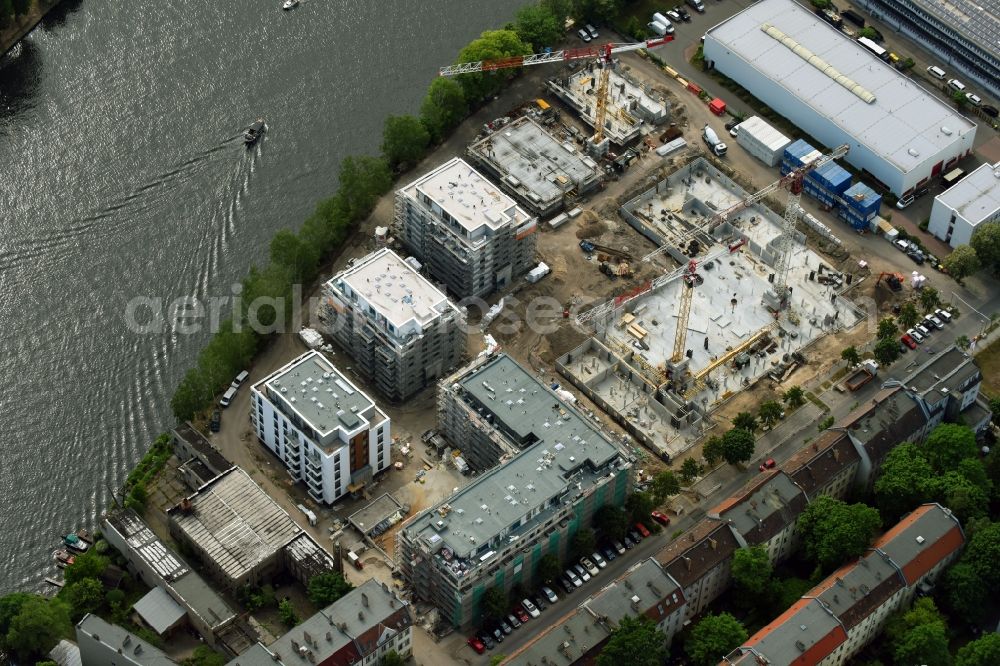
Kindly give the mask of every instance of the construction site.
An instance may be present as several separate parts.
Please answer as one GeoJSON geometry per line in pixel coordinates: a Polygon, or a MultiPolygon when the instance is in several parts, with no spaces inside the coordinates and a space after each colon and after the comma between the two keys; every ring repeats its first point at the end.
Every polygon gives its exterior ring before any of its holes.
{"type": "Polygon", "coordinates": [[[706,416],[722,402],[766,377],[779,383],[806,360],[801,352],[813,342],[830,333],[853,327],[865,314],[841,294],[854,277],[837,271],[805,245],[805,236],[794,228],[800,213],[794,188],[789,213],[784,219],[759,202],[766,194],[794,185],[794,178],[751,196],[700,156],[621,207],[620,213],[629,224],[660,247],[646,257],[647,261],[666,253],[682,267],[648,281],[580,315],[579,320],[594,336],[557,360],[560,372],[639,440],[667,461],[688,449],[711,424],[706,416]]]}

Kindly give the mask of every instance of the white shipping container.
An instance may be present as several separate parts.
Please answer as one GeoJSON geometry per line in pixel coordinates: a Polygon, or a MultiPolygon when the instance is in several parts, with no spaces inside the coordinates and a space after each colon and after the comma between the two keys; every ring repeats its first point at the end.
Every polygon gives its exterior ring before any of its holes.
{"type": "Polygon", "coordinates": [[[755,116],[744,121],[738,125],[737,142],[752,155],[769,166],[774,167],[780,162],[784,149],[791,143],[790,139],[760,118],[755,116]]]}

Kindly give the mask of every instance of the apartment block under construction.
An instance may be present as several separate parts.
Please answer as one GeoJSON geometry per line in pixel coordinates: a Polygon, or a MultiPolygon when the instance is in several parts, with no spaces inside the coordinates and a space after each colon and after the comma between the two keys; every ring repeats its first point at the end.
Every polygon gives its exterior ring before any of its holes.
{"type": "Polygon", "coordinates": [[[359,260],[352,266],[336,275],[324,285],[324,299],[319,311],[326,330],[353,359],[354,369],[373,383],[378,391],[388,399],[398,402],[406,399],[433,383],[463,359],[467,340],[462,329],[463,315],[444,293],[419,274],[416,269],[389,249],[381,249],[359,260]]]}
{"type": "MultiPolygon", "coordinates": [[[[605,504],[623,505],[631,483],[632,461],[586,419],[506,355],[482,357],[443,384],[455,383],[442,399],[442,410],[454,410],[455,422],[465,417],[473,423],[470,441],[451,439],[469,458],[478,459],[475,452],[488,441],[499,448],[498,465],[478,476],[472,483],[408,521],[397,533],[397,563],[415,598],[438,607],[444,620],[460,628],[480,621],[479,601],[487,588],[498,587],[508,592],[515,584],[535,585],[538,564],[547,553],[563,558],[575,533],[591,524],[593,513],[605,504]]],[[[481,459],[488,460],[494,455],[488,448],[481,459]]]]}
{"type": "Polygon", "coordinates": [[[396,191],[394,220],[400,240],[409,251],[418,258],[432,278],[444,284],[451,293],[459,298],[484,297],[511,284],[514,279],[530,270],[535,263],[537,221],[500,189],[460,158],[455,158],[396,191]]]}

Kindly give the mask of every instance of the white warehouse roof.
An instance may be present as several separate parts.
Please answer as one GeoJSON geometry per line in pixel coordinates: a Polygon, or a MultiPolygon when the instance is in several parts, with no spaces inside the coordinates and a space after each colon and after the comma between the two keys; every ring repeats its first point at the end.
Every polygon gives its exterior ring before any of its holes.
{"type": "Polygon", "coordinates": [[[919,168],[929,156],[940,153],[976,126],[932,94],[873,55],[801,5],[791,0],[762,0],[709,30],[706,40],[706,52],[712,39],[763,75],[779,84],[821,115],[905,173],[919,168]]]}
{"type": "Polygon", "coordinates": [[[936,198],[940,202],[955,211],[971,224],[975,225],[985,220],[996,219],[1000,206],[1000,163],[993,165],[987,164],[982,165],[936,198]]]}

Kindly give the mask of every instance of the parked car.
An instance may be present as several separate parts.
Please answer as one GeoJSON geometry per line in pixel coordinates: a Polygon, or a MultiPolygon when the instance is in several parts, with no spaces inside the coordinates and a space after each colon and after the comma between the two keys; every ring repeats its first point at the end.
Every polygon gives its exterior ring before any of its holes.
{"type": "Polygon", "coordinates": [[[547,605],[542,594],[535,594],[528,597],[529,600],[541,611],[546,611],[547,605]]]}
{"type": "Polygon", "coordinates": [[[546,586],[541,588],[541,592],[550,603],[554,604],[558,601],[558,597],[552,589],[546,586]]]}
{"type": "Polygon", "coordinates": [[[671,9],[672,10],[666,10],[665,14],[670,19],[675,22],[681,22],[683,19],[681,15],[675,10],[671,9]]]}
{"type": "Polygon", "coordinates": [[[530,621],[530,616],[523,607],[519,606],[514,608],[514,612],[515,614],[522,623],[522,624],[526,623],[530,621]]]}
{"type": "Polygon", "coordinates": [[[776,465],[776,461],[772,458],[768,458],[759,466],[759,470],[762,472],[769,469],[773,469],[776,465]]]}
{"type": "Polygon", "coordinates": [[[996,118],[1000,115],[1000,110],[993,106],[985,104],[980,107],[983,113],[991,117],[996,118]]]}
{"type": "Polygon", "coordinates": [[[577,32],[578,35],[583,42],[588,43],[593,39],[586,30],[581,28],[577,32]]]}
{"type": "Polygon", "coordinates": [[[580,561],[580,565],[592,576],[596,576],[599,572],[599,568],[587,557],[583,557],[580,561]]]}
{"type": "Polygon", "coordinates": [[[691,22],[691,17],[687,10],[681,5],[676,6],[673,10],[680,15],[682,20],[686,22],[691,22]]]}
{"type": "Polygon", "coordinates": [[[491,650],[494,648],[495,644],[490,633],[484,629],[478,638],[479,638],[480,642],[485,646],[486,650],[491,650]]]}
{"type": "Polygon", "coordinates": [[[512,613],[507,616],[507,623],[514,629],[518,629],[522,624],[518,618],[512,613]]]}
{"type": "Polygon", "coordinates": [[[221,410],[213,410],[210,421],[210,432],[219,432],[221,428],[221,410]]]}
{"type": "Polygon", "coordinates": [[[511,634],[513,629],[511,624],[509,624],[506,620],[502,619],[499,622],[499,626],[505,635],[511,634]]]}
{"type": "Polygon", "coordinates": [[[572,570],[578,575],[581,580],[585,583],[589,581],[591,577],[588,571],[584,567],[579,564],[575,564],[577,565],[573,565],[572,570]]]}
{"type": "Polygon", "coordinates": [[[636,544],[630,537],[630,535],[626,535],[623,540],[624,547],[629,550],[636,544]]]}
{"type": "Polygon", "coordinates": [[[582,585],[582,581],[575,570],[571,567],[572,568],[567,569],[564,575],[569,579],[572,583],[574,587],[579,587],[582,585]]]}
{"type": "Polygon", "coordinates": [[[902,355],[908,352],[910,350],[909,349],[901,340],[898,345],[898,347],[900,355],[902,355]]]}
{"type": "Polygon", "coordinates": [[[930,323],[935,329],[941,330],[944,328],[943,323],[937,316],[933,315],[928,315],[924,321],[930,323]]]}
{"type": "Polygon", "coordinates": [[[907,241],[902,239],[898,239],[892,242],[898,249],[904,252],[908,252],[910,248],[910,243],[907,241]]]}
{"type": "Polygon", "coordinates": [[[914,250],[907,253],[907,256],[917,264],[922,265],[925,260],[923,253],[918,250],[914,250]]]}
{"type": "Polygon", "coordinates": [[[492,635],[497,644],[502,643],[504,639],[504,634],[500,626],[497,625],[492,628],[492,635]]]}
{"type": "Polygon", "coordinates": [[[670,518],[665,514],[659,511],[651,511],[651,518],[655,521],[665,526],[670,524],[670,518]]]}
{"type": "Polygon", "coordinates": [[[977,107],[981,106],[982,100],[978,95],[971,93],[966,93],[965,96],[969,103],[977,107]]]}
{"type": "Polygon", "coordinates": [[[559,578],[559,583],[562,588],[567,595],[571,594],[574,590],[575,586],[569,578],[564,575],[559,578]]]}
{"type": "Polygon", "coordinates": [[[478,654],[482,655],[486,650],[485,643],[477,637],[473,636],[467,640],[467,644],[478,654]]]}
{"type": "Polygon", "coordinates": [[[900,339],[903,344],[910,349],[916,349],[917,345],[916,341],[908,334],[904,334],[900,339]]]}
{"type": "Polygon", "coordinates": [[[619,555],[625,554],[626,548],[622,541],[618,540],[612,544],[619,555]]]}
{"type": "Polygon", "coordinates": [[[946,323],[950,322],[953,317],[951,313],[945,310],[941,309],[937,309],[934,313],[940,320],[946,323]]]}
{"type": "Polygon", "coordinates": [[[635,523],[635,529],[638,531],[642,538],[646,538],[651,535],[650,531],[640,522],[635,523]]]}
{"type": "Polygon", "coordinates": [[[918,331],[923,338],[929,338],[931,334],[931,330],[923,323],[919,323],[913,328],[918,331]]]}
{"type": "Polygon", "coordinates": [[[601,549],[601,553],[608,562],[613,561],[617,556],[617,552],[613,546],[606,546],[601,549]]]}
{"type": "Polygon", "coordinates": [[[536,618],[540,617],[541,613],[537,606],[529,599],[525,597],[521,603],[524,610],[528,612],[531,617],[536,618]]]}
{"type": "Polygon", "coordinates": [[[587,31],[592,39],[596,39],[600,36],[597,30],[592,24],[586,24],[584,29],[587,31]]]}
{"type": "Polygon", "coordinates": [[[607,563],[600,553],[595,551],[589,558],[597,565],[599,569],[604,569],[607,565],[607,563]]]}
{"type": "Polygon", "coordinates": [[[924,340],[924,336],[913,328],[911,328],[906,331],[906,334],[912,338],[918,345],[924,340]]]}

